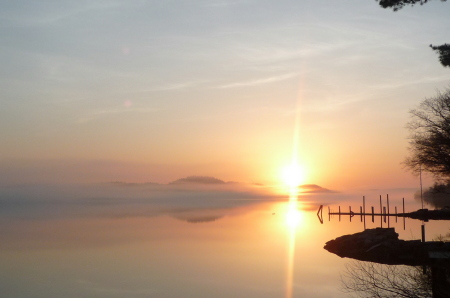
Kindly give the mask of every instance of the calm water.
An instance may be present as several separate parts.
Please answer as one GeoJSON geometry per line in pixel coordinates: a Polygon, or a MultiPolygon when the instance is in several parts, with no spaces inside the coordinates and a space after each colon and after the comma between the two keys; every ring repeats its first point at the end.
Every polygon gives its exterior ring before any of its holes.
{"type": "MultiPolygon", "coordinates": [[[[348,260],[340,258],[323,250],[324,243],[341,235],[363,231],[363,224],[355,216],[350,224],[348,217],[343,217],[340,223],[337,216],[328,221],[327,209],[324,210],[324,225],[319,222],[316,213],[320,204],[328,204],[336,211],[339,204],[346,211],[351,204],[353,211],[360,208],[362,195],[366,195],[366,209],[379,206],[378,196],[382,191],[350,194],[340,193],[319,193],[299,196],[297,204],[289,203],[289,196],[269,196],[264,189],[237,187],[176,187],[145,185],[138,186],[105,184],[98,186],[43,186],[2,188],[0,203],[0,291],[4,297],[253,297],[350,297],[341,291],[340,276],[348,260]]],[[[420,239],[420,222],[408,220],[404,231],[402,220],[391,219],[390,225],[394,226],[402,239],[420,239]]],[[[406,195],[408,212],[420,208],[420,204],[412,201],[412,191],[397,191],[390,194],[390,205],[401,209],[401,197],[406,195]]],[[[426,224],[427,240],[449,232],[450,224],[446,222],[431,222],[426,224]]],[[[367,228],[379,226],[379,218],[373,224],[367,219],[367,228]]]]}

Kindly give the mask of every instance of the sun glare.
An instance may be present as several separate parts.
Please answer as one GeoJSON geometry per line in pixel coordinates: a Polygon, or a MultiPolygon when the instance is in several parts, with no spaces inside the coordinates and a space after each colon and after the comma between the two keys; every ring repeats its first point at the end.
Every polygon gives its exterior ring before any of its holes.
{"type": "Polygon", "coordinates": [[[299,210],[293,209],[291,210],[289,210],[286,215],[286,224],[291,228],[296,228],[300,225],[301,221],[301,214],[299,210]]]}
{"type": "Polygon", "coordinates": [[[294,164],[287,166],[283,169],[282,173],[282,177],[284,184],[290,187],[294,187],[298,186],[303,183],[305,178],[305,174],[303,168],[298,165],[294,164]]]}

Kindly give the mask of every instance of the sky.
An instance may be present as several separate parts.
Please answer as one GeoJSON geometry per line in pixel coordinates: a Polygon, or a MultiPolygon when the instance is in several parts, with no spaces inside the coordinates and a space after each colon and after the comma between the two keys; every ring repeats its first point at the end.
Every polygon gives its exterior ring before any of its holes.
{"type": "Polygon", "coordinates": [[[426,98],[449,86],[450,71],[439,64],[437,55],[428,45],[449,42],[450,4],[434,0],[422,6],[406,7],[397,12],[382,8],[373,0],[273,1],[239,0],[109,1],[4,1],[0,3],[0,149],[0,185],[52,183],[93,183],[113,181],[166,183],[190,175],[213,176],[222,180],[271,185],[279,183],[281,170],[295,159],[305,171],[304,182],[338,190],[386,187],[418,187],[418,179],[403,169],[401,163],[408,154],[408,112],[426,98]]]}

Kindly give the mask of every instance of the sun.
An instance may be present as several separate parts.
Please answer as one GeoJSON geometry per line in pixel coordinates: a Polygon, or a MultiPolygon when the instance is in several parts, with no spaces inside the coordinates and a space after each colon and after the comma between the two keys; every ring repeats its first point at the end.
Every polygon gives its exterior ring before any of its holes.
{"type": "Polygon", "coordinates": [[[304,181],[305,177],[305,173],[304,169],[300,166],[296,164],[292,164],[287,166],[282,170],[282,179],[284,184],[290,187],[295,187],[301,185],[304,181]]]}

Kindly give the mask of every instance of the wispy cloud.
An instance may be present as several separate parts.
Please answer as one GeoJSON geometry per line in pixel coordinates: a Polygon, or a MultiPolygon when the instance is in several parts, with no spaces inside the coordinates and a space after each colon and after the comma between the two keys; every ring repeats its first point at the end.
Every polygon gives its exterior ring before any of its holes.
{"type": "Polygon", "coordinates": [[[9,8],[15,13],[8,13],[8,9],[4,9],[3,13],[0,14],[0,19],[4,21],[3,23],[11,26],[18,25],[22,26],[24,25],[31,26],[53,24],[72,17],[77,17],[81,14],[93,11],[103,11],[106,9],[113,9],[118,8],[124,4],[119,1],[108,1],[100,0],[102,1],[88,2],[74,2],[67,5],[67,4],[61,2],[60,5],[51,5],[51,9],[44,4],[35,2],[31,5],[28,5],[27,9],[19,9],[9,8]]]}
{"type": "Polygon", "coordinates": [[[143,296],[141,295],[150,296],[157,296],[158,291],[150,288],[144,288],[138,289],[134,288],[126,289],[118,287],[105,284],[98,283],[91,280],[75,280],[76,283],[81,287],[90,292],[99,293],[103,293],[115,295],[121,295],[131,297],[135,297],[136,295],[143,296]]]}
{"type": "Polygon", "coordinates": [[[179,83],[167,84],[153,87],[153,88],[146,89],[145,91],[173,91],[187,88],[195,86],[199,82],[182,82],[184,83],[179,83]]]}
{"type": "Polygon", "coordinates": [[[222,89],[231,88],[245,87],[252,86],[261,85],[275,82],[287,80],[291,78],[295,77],[299,74],[295,73],[290,73],[286,74],[265,78],[254,80],[243,82],[237,82],[229,84],[224,85],[217,87],[222,89]]]}
{"type": "Polygon", "coordinates": [[[372,85],[371,87],[375,89],[394,89],[417,85],[419,84],[436,83],[447,82],[449,79],[449,75],[445,74],[436,75],[430,75],[425,77],[406,79],[401,79],[399,80],[382,83],[372,85]]]}
{"type": "Polygon", "coordinates": [[[77,121],[79,123],[85,123],[99,118],[117,114],[132,113],[151,113],[161,110],[157,108],[131,108],[130,105],[129,101],[125,101],[123,106],[115,108],[100,110],[92,112],[90,112],[78,118],[77,121]]]}
{"type": "Polygon", "coordinates": [[[203,6],[208,7],[227,7],[240,4],[242,3],[249,2],[245,0],[226,1],[228,0],[216,0],[214,1],[209,1],[204,3],[203,6]]]}

